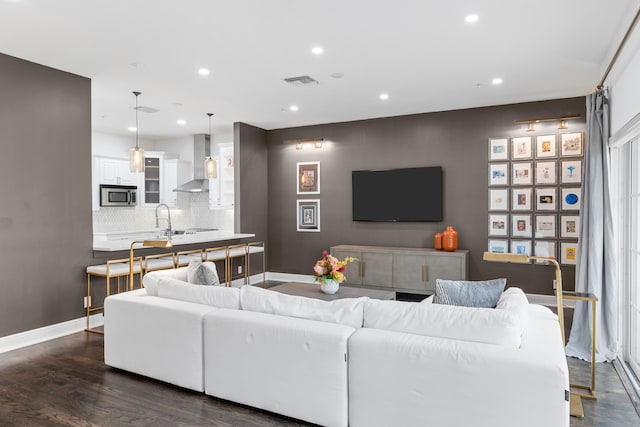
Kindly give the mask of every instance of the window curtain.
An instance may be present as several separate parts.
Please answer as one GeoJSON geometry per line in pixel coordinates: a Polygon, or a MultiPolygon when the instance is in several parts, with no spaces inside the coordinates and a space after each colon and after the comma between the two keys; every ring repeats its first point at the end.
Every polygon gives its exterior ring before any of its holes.
{"type": "MultiPolygon", "coordinates": [[[[617,333],[617,292],[615,284],[615,252],[610,191],[609,190],[610,156],[608,147],[609,131],[609,109],[606,91],[602,89],[588,96],[586,100],[587,114],[586,120],[587,128],[581,197],[580,226],[575,291],[592,293],[598,298],[596,318],[596,362],[611,361],[616,358],[618,346],[617,333]]],[[[589,302],[577,300],[569,341],[566,348],[567,355],[591,361],[591,335],[592,323],[589,302]]]]}

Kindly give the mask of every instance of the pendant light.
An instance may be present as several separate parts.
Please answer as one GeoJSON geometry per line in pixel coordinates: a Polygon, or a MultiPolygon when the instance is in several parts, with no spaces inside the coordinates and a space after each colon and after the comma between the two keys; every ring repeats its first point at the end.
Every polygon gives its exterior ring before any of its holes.
{"type": "Polygon", "coordinates": [[[139,147],[138,142],[138,96],[142,93],[135,91],[133,93],[135,96],[136,102],[135,109],[136,113],[135,138],[135,148],[130,149],[130,171],[134,173],[139,173],[144,172],[145,163],[144,154],[144,150],[139,147]]]}
{"type": "Polygon", "coordinates": [[[209,179],[217,179],[217,164],[216,160],[212,158],[211,153],[212,136],[211,131],[211,118],[213,115],[213,113],[206,113],[209,118],[209,139],[210,143],[209,148],[209,156],[205,160],[205,167],[206,177],[209,179]]]}

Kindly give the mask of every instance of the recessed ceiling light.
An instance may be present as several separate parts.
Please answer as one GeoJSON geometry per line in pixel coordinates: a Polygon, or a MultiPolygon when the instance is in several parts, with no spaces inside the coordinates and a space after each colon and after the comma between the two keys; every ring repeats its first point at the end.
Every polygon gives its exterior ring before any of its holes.
{"type": "Polygon", "coordinates": [[[330,75],[333,79],[334,78],[338,79],[344,77],[344,73],[336,72],[337,73],[333,73],[330,75]]]}
{"type": "Polygon", "coordinates": [[[387,100],[389,99],[389,95],[387,93],[383,93],[379,95],[379,98],[382,100],[387,100]]]}
{"type": "Polygon", "coordinates": [[[470,14],[465,17],[465,21],[468,23],[473,23],[477,21],[478,21],[479,18],[478,15],[474,14],[470,14]]]}
{"type": "Polygon", "coordinates": [[[203,76],[207,76],[210,75],[210,70],[206,68],[200,68],[198,71],[199,74],[203,76]]]}
{"type": "Polygon", "coordinates": [[[324,49],[320,46],[317,46],[312,48],[312,53],[316,55],[319,55],[323,53],[324,49]]]}
{"type": "Polygon", "coordinates": [[[495,78],[492,80],[492,84],[495,85],[499,85],[504,81],[500,78],[495,78]]]}
{"type": "Polygon", "coordinates": [[[299,107],[296,105],[291,105],[289,108],[290,111],[298,111],[299,107]]]}
{"type": "Polygon", "coordinates": [[[186,120],[182,119],[179,119],[175,122],[179,125],[186,125],[187,121],[186,123],[186,120]]]}
{"type": "Polygon", "coordinates": [[[131,132],[135,132],[137,130],[135,126],[130,126],[126,129],[131,132]]]}

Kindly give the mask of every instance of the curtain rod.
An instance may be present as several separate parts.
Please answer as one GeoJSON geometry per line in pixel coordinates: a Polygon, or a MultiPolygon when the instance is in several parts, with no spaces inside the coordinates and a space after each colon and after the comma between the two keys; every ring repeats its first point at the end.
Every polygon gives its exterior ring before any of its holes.
{"type": "Polygon", "coordinates": [[[603,85],[611,70],[618,58],[618,57],[636,25],[640,19],[640,8],[622,40],[609,64],[604,74],[596,87],[596,91],[602,89],[603,85]]]}

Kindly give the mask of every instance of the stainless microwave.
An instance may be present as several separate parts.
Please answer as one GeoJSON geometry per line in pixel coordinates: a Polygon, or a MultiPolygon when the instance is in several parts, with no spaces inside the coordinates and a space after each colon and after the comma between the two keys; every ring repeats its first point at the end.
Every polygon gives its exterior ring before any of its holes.
{"type": "Polygon", "coordinates": [[[100,207],[134,207],[137,203],[136,199],[137,191],[137,186],[114,185],[100,184],[100,207]]]}

